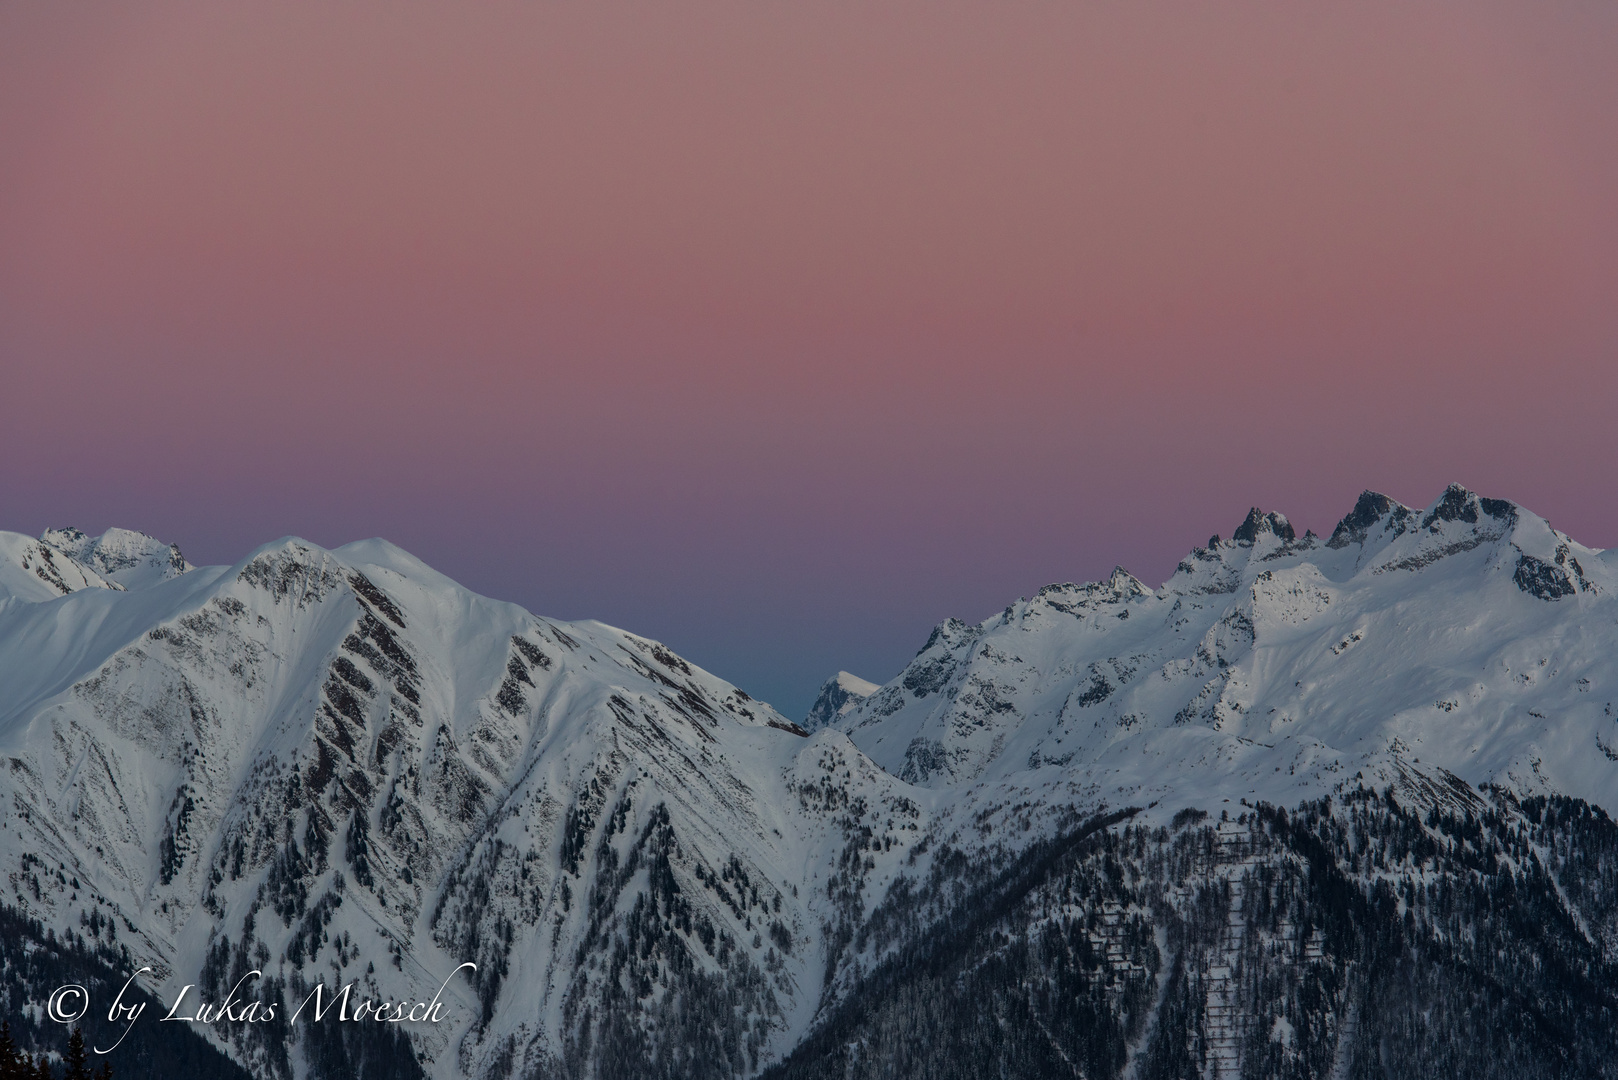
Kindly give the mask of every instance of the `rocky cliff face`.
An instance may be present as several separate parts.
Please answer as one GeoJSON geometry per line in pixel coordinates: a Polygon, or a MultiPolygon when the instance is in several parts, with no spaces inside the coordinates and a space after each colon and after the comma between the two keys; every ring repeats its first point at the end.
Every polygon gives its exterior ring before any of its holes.
{"type": "Polygon", "coordinates": [[[823,684],[803,724],[804,728],[811,732],[827,726],[839,720],[881,687],[844,671],[840,671],[823,684]]]}
{"type": "MultiPolygon", "coordinates": [[[[1608,812],[1618,801],[1617,567],[1520,507],[1453,488],[1420,512],[1368,492],[1325,542],[1255,509],[1232,536],[1195,551],[1155,591],[1120,569],[1105,583],[1051,586],[982,623],[942,623],[909,666],[881,688],[840,673],[802,727],[652,641],[596,623],[560,623],[473,594],[380,540],[329,551],[295,539],[267,545],[232,567],[191,568],[171,547],[135,534],[0,536],[0,868],[13,916],[90,953],[151,967],[150,988],[166,1001],[187,984],[214,1001],[252,969],[262,997],[300,1000],[318,982],[394,999],[426,999],[463,960],[477,963],[445,989],[454,1022],[362,1035],[328,1025],[215,1025],[202,1034],[257,1076],[349,1075],[361,1066],[445,1077],[977,1075],[1420,1075],[1428,1065],[1473,1075],[1600,1074],[1605,1042],[1559,1038],[1605,1014],[1618,946],[1608,812]]],[[[11,982],[12,1009],[34,991],[11,982]]]]}

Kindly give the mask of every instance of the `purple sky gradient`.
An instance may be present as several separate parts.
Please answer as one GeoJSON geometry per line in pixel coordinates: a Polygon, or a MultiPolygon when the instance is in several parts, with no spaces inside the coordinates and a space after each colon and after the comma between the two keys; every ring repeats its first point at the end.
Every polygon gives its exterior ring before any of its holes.
{"type": "Polygon", "coordinates": [[[796,715],[834,669],[888,679],[943,617],[983,618],[1048,581],[1096,579],[1119,562],[1155,586],[1185,552],[1259,504],[1324,533],[1367,486],[1424,506],[1451,480],[1526,504],[1589,545],[1618,545],[1618,64],[1618,9],[1609,4],[1367,3],[1327,10],[1245,2],[1189,11],[1179,4],[698,3],[559,3],[449,12],[424,5],[142,5],[113,12],[31,4],[0,8],[0,528],[125,525],[180,542],[193,561],[227,562],[286,532],[329,545],[382,534],[478,590],[561,618],[595,617],[653,636],[796,715]]]}

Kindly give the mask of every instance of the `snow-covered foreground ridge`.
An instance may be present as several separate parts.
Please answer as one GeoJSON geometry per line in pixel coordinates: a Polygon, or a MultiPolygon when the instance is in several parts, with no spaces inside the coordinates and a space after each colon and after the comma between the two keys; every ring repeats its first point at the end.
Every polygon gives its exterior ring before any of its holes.
{"type": "MultiPolygon", "coordinates": [[[[903,672],[879,688],[839,672],[807,730],[652,641],[597,623],[561,623],[473,594],[382,540],[329,550],[292,538],[266,545],[232,567],[191,568],[175,548],[132,533],[0,535],[0,868],[6,900],[53,929],[118,940],[165,1002],[187,983],[215,1001],[249,968],[264,999],[355,980],[367,996],[424,1001],[463,960],[479,967],[447,988],[452,1018],[368,1050],[437,1076],[746,1075],[771,1065],[833,1019],[879,962],[948,909],[940,897],[899,904],[966,852],[998,867],[1100,813],[1138,806],[1133,825],[1158,826],[1186,807],[1215,812],[1389,789],[1463,808],[1481,783],[1521,796],[1566,794],[1618,813],[1618,563],[1565,537],[1524,508],[1452,487],[1424,511],[1367,492],[1329,538],[1297,537],[1283,516],[1253,511],[1231,537],[1195,550],[1156,591],[1119,569],[1106,583],[1050,586],[981,623],[944,622],[903,672]]],[[[307,1075],[327,1059],[297,1029],[218,1025],[206,1033],[258,1075],[307,1075]]]]}

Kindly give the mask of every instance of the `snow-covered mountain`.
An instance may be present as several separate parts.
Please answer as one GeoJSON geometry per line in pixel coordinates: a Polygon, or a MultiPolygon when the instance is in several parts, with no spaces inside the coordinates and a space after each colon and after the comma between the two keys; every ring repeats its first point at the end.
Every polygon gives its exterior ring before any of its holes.
{"type": "Polygon", "coordinates": [[[805,729],[812,732],[828,725],[844,716],[881,687],[842,670],[823,684],[803,724],[805,729]]]}
{"type": "Polygon", "coordinates": [[[119,587],[44,540],[37,540],[18,533],[0,532],[0,604],[9,599],[30,603],[54,599],[84,588],[110,589],[119,587]]]}
{"type": "MultiPolygon", "coordinates": [[[[1618,858],[1579,861],[1618,842],[1606,815],[1618,811],[1618,565],[1518,506],[1453,487],[1422,511],[1367,492],[1325,541],[1255,509],[1230,538],[1193,551],[1155,591],[1120,569],[1103,583],[1050,586],[981,623],[943,622],[907,668],[881,687],[839,672],[802,726],[650,640],[594,622],[560,623],[472,593],[377,539],[330,550],[293,538],[266,545],[231,567],[191,568],[171,546],[132,533],[0,535],[0,870],[9,904],[65,940],[123,949],[164,1002],[188,984],[212,1002],[255,967],[265,1001],[353,980],[366,996],[425,1001],[463,960],[479,965],[447,986],[451,1020],[362,1037],[343,1027],[214,1025],[203,1033],[258,1076],[352,1075],[361,1063],[442,1077],[853,1075],[1046,1074],[1367,1075],[1370,1048],[1414,1028],[1365,1013],[1399,971],[1374,930],[1387,883],[1493,891],[1496,871],[1571,930],[1538,949],[1601,985],[1618,953],[1618,858]],[[1264,972],[1269,997],[1236,979],[1235,971],[1264,972]],[[968,984],[989,996],[948,1011],[968,984]]],[[[1410,892],[1402,957],[1432,941],[1484,941],[1477,924],[1410,892]]],[[[1441,1015],[1404,979],[1410,1015],[1441,1015]]],[[[1584,1026],[1583,997],[1554,1014],[1584,1026]]],[[[1467,1039],[1428,1033],[1462,1054],[1467,1039]]]]}
{"type": "Polygon", "coordinates": [[[1286,804],[1334,787],[1344,771],[1386,773],[1395,757],[1438,765],[1472,782],[1498,781],[1523,791],[1561,791],[1618,811],[1618,733],[1612,704],[1618,697],[1613,661],[1618,567],[1522,508],[1453,486],[1421,512],[1367,491],[1328,539],[1296,535],[1284,517],[1253,510],[1232,537],[1193,551],[1155,592],[1120,568],[1103,583],[1049,586],[981,624],[942,623],[906,671],[850,711],[840,725],[880,766],[914,785],[946,788],[981,781],[1037,783],[1080,767],[1087,779],[1139,799],[1241,794],[1286,804]]]}
{"type": "Polygon", "coordinates": [[[75,528],[48,529],[38,540],[12,532],[0,532],[0,602],[9,597],[34,602],[51,599],[85,588],[125,589],[141,587],[178,576],[193,569],[177,547],[141,533],[115,527],[94,538],[75,528]]]}
{"type": "MultiPolygon", "coordinates": [[[[120,940],[170,990],[193,982],[214,1000],[238,960],[274,970],[271,993],[329,974],[357,975],[376,996],[425,998],[463,959],[479,963],[454,1030],[427,1030],[422,1048],[440,1072],[479,1071],[513,1044],[551,1058],[597,1052],[600,1033],[563,1038],[570,1016],[595,1001],[604,972],[574,959],[622,947],[617,907],[625,889],[679,884],[680,926],[703,945],[697,970],[673,971],[654,953],[639,959],[639,978],[749,985],[754,1015],[741,1018],[730,1051],[750,1062],[815,999],[806,968],[810,924],[798,898],[784,892],[785,867],[802,865],[787,790],[802,729],[740,690],[688,664],[657,643],[594,623],[560,624],[472,594],[380,540],[328,551],[292,538],[267,545],[236,566],[199,569],[125,589],[103,588],[90,570],[57,576],[78,589],[45,603],[32,583],[0,609],[0,751],[9,761],[4,857],[12,893],[46,926],[75,927],[92,914],[124,927],[120,940]]],[[[284,1046],[235,1030],[232,1050],[256,1071],[285,1069],[284,1046]]]]}
{"type": "Polygon", "coordinates": [[[128,588],[135,588],[176,577],[193,569],[181,553],[178,545],[165,543],[145,534],[118,528],[110,529],[98,537],[90,537],[76,528],[46,530],[40,541],[68,555],[77,563],[95,572],[102,578],[128,588]]]}

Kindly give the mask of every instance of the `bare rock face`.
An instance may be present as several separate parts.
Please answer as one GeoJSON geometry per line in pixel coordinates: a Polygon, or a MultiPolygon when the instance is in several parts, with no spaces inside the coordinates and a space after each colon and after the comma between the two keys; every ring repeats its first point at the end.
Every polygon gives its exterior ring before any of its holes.
{"type": "Polygon", "coordinates": [[[844,671],[840,671],[823,684],[817,697],[802,725],[806,731],[815,731],[832,723],[846,714],[881,687],[844,671]]]}

